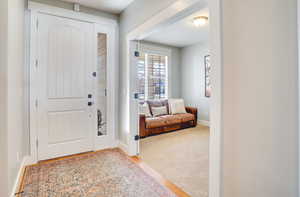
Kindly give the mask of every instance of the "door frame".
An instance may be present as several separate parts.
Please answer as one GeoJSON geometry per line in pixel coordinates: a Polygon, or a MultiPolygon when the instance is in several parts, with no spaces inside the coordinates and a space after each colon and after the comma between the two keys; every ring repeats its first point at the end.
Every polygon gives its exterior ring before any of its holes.
{"type": "MultiPolygon", "coordinates": [[[[115,132],[109,132],[105,135],[101,136],[96,135],[94,142],[94,149],[97,150],[105,149],[106,148],[117,147],[118,144],[116,140],[116,110],[117,110],[116,103],[117,103],[116,96],[116,92],[114,87],[116,86],[116,66],[107,66],[106,71],[107,72],[106,87],[107,94],[106,99],[107,108],[106,111],[106,119],[107,124],[106,130],[109,131],[115,131],[115,132]]],[[[115,46],[116,39],[114,35],[116,34],[115,29],[105,26],[101,25],[97,23],[94,28],[95,36],[95,44],[94,48],[97,49],[97,34],[102,33],[107,35],[107,65],[115,65],[116,61],[115,55],[111,52],[115,50],[114,44],[115,46]]],[[[99,103],[97,101],[98,98],[96,86],[97,86],[97,79],[94,82],[95,89],[94,87],[95,93],[95,103],[99,103]]],[[[97,114],[94,116],[97,117],[97,114]]],[[[96,64],[97,66],[97,61],[96,64]]]]}
{"type": "MultiPolygon", "coordinates": [[[[97,129],[95,133],[93,149],[95,151],[103,148],[116,147],[118,143],[116,138],[117,128],[117,111],[118,77],[118,23],[116,19],[111,19],[65,9],[35,2],[29,1],[28,4],[28,9],[30,21],[30,34],[28,37],[30,43],[27,50],[29,51],[29,60],[25,67],[29,71],[29,75],[26,77],[29,82],[29,113],[30,118],[29,122],[30,126],[30,155],[28,160],[28,164],[34,164],[38,162],[38,142],[37,109],[39,94],[38,90],[37,71],[37,41],[36,43],[37,36],[38,14],[46,14],[90,23],[100,25],[106,28],[109,34],[108,39],[109,44],[107,61],[110,62],[110,68],[107,72],[108,81],[110,81],[107,88],[109,88],[107,99],[111,101],[108,104],[109,111],[107,113],[107,128],[110,128],[112,133],[110,142],[104,146],[101,146],[101,142],[97,135],[97,129]]],[[[96,64],[96,39],[95,41],[94,51],[95,59],[96,64]]],[[[94,32],[96,36],[95,26],[94,28],[94,32]]]]}
{"type": "Polygon", "coordinates": [[[298,45],[298,196],[300,196],[300,0],[297,0],[297,33],[298,39],[297,37],[298,45]]]}
{"type": "MultiPolygon", "coordinates": [[[[222,142],[223,136],[222,132],[223,128],[223,112],[222,108],[223,88],[222,84],[223,78],[222,76],[223,72],[223,56],[222,45],[223,41],[222,34],[222,5],[221,0],[210,0],[208,5],[210,12],[210,51],[212,64],[215,65],[211,75],[212,83],[214,88],[212,91],[212,95],[210,103],[211,107],[210,120],[210,131],[209,174],[209,197],[222,197],[222,142]]],[[[197,10],[203,8],[205,1],[195,0],[177,0],[168,7],[159,12],[142,24],[127,34],[126,39],[126,66],[129,70],[129,111],[128,130],[130,131],[127,152],[130,155],[136,155],[139,150],[139,143],[134,140],[134,136],[138,134],[138,110],[137,101],[134,97],[137,89],[135,80],[136,78],[136,71],[135,58],[133,57],[131,41],[137,40],[141,40],[149,35],[154,31],[158,31],[162,28],[175,22],[191,14],[197,10]]]]}

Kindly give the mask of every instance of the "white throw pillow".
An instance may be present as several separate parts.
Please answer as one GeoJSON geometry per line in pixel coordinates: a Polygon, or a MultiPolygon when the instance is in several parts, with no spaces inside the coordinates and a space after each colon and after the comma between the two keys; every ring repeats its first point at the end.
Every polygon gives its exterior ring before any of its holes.
{"type": "Polygon", "coordinates": [[[152,107],[151,110],[152,108],[152,113],[154,117],[162,116],[163,115],[167,115],[167,106],[163,106],[159,107],[152,107]]]}
{"type": "Polygon", "coordinates": [[[145,104],[140,104],[139,107],[139,114],[143,114],[147,117],[151,117],[153,115],[151,115],[148,103],[143,103],[145,104]]]}
{"type": "Polygon", "coordinates": [[[180,114],[187,113],[185,107],[184,100],[182,99],[170,99],[168,100],[169,106],[170,114],[180,114]]]}

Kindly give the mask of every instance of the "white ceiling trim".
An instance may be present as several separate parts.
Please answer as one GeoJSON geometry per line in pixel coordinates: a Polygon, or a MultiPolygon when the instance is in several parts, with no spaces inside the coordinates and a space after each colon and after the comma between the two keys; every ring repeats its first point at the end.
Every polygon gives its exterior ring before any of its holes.
{"type": "Polygon", "coordinates": [[[84,6],[97,9],[103,11],[108,12],[114,14],[119,14],[135,0],[60,0],[63,1],[73,3],[77,3],[84,6]]]}
{"type": "Polygon", "coordinates": [[[118,24],[117,20],[107,18],[99,16],[92,15],[80,12],[76,12],[62,8],[60,8],[48,5],[30,1],[28,3],[28,9],[32,11],[37,12],[53,15],[79,20],[88,22],[95,23],[103,25],[107,25],[118,26],[118,24]]]}

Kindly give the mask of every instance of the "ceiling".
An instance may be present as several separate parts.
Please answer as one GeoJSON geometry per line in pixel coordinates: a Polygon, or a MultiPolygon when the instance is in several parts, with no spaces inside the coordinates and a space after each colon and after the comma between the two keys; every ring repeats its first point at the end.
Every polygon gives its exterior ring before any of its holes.
{"type": "Polygon", "coordinates": [[[116,14],[118,14],[122,12],[128,5],[134,1],[135,0],[62,0],[62,1],[74,3],[78,3],[81,5],[97,9],[111,13],[116,14]]]}
{"type": "Polygon", "coordinates": [[[158,31],[151,34],[151,35],[144,39],[144,40],[152,42],[164,44],[177,47],[184,47],[198,43],[201,43],[208,42],[209,36],[209,23],[204,26],[196,27],[193,23],[193,18],[197,16],[209,16],[209,10],[208,8],[204,8],[183,19],[163,28],[158,31]]]}

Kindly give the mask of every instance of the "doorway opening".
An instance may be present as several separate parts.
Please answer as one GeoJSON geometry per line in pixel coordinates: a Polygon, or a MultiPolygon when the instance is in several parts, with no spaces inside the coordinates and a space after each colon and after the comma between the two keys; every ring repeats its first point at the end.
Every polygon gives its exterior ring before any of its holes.
{"type": "MultiPolygon", "coordinates": [[[[222,184],[221,180],[222,176],[222,130],[223,126],[222,103],[222,98],[223,94],[222,87],[222,36],[221,32],[222,26],[221,17],[221,13],[222,6],[219,0],[211,0],[209,4],[210,19],[209,22],[210,26],[209,39],[210,39],[209,46],[211,57],[210,61],[213,69],[211,71],[212,94],[210,100],[211,104],[210,115],[210,130],[209,153],[209,197],[220,197],[222,192],[222,184]]],[[[154,31],[154,29],[158,29],[162,28],[166,25],[171,24],[181,18],[190,14],[206,5],[206,2],[201,0],[189,2],[179,0],[163,10],[141,25],[137,27],[127,34],[126,38],[127,50],[127,61],[126,63],[129,69],[129,92],[130,96],[129,103],[129,110],[128,129],[130,132],[128,144],[128,155],[137,155],[139,151],[139,141],[137,136],[139,135],[138,114],[138,101],[137,96],[136,67],[137,63],[134,57],[135,46],[131,43],[135,40],[142,40],[154,31]]]]}
{"type": "Polygon", "coordinates": [[[137,125],[137,134],[140,139],[136,143],[136,154],[152,168],[179,187],[191,196],[208,196],[209,190],[209,157],[211,141],[210,136],[210,107],[211,87],[210,47],[209,12],[208,5],[201,1],[176,16],[162,21],[157,25],[146,30],[137,30],[131,33],[135,36],[129,37],[130,53],[130,68],[131,80],[136,79],[131,85],[131,90],[138,96],[132,103],[136,106],[131,109],[132,122],[137,125]],[[199,17],[205,21],[199,22],[199,17]]]}

